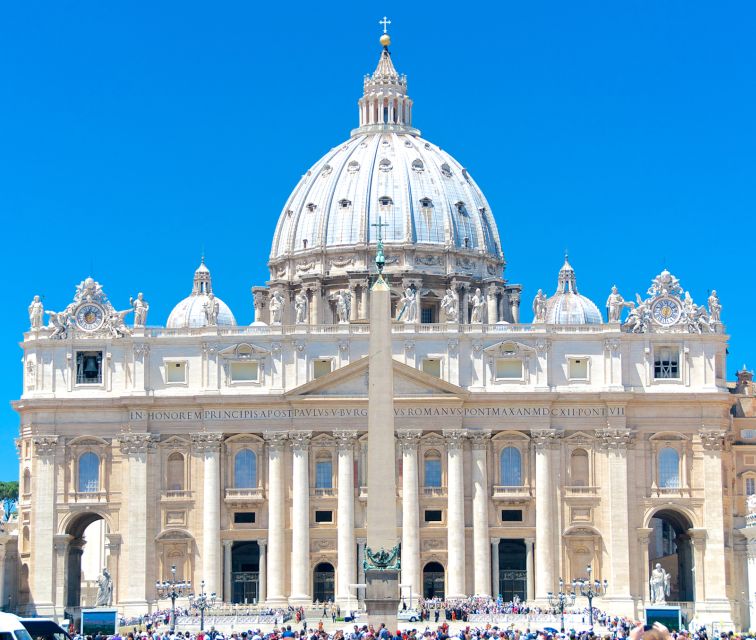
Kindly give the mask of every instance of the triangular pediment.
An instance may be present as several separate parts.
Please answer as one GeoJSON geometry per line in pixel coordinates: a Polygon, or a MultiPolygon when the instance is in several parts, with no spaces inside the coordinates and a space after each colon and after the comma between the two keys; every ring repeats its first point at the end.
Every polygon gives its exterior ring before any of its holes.
{"type": "MultiPolygon", "coordinates": [[[[367,398],[369,373],[368,372],[369,358],[365,357],[346,366],[335,370],[313,381],[307,383],[288,392],[286,396],[367,398]]],[[[395,398],[418,397],[433,397],[462,398],[467,396],[467,392],[461,388],[395,360],[393,361],[394,393],[395,398]]]]}

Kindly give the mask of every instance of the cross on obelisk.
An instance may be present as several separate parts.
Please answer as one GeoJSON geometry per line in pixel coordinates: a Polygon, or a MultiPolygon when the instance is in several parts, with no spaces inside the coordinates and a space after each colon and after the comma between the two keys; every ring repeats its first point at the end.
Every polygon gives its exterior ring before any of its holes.
{"type": "Polygon", "coordinates": [[[385,623],[388,629],[395,629],[399,602],[400,551],[397,524],[394,413],[394,391],[392,345],[392,324],[390,288],[381,275],[384,265],[382,227],[387,226],[379,217],[377,223],[370,225],[377,228],[376,264],[380,274],[370,290],[370,321],[368,383],[368,443],[367,514],[366,519],[367,541],[363,565],[366,583],[365,602],[369,624],[385,623]]]}
{"type": "Polygon", "coordinates": [[[383,33],[386,34],[387,32],[387,26],[391,23],[390,19],[389,21],[385,15],[381,21],[379,21],[379,24],[383,25],[383,33]]]}

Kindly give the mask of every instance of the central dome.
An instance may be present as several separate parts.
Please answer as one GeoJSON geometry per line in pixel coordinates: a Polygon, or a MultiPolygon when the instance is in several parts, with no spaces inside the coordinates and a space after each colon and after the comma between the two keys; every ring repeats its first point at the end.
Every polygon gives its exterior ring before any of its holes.
{"type": "Polygon", "coordinates": [[[269,260],[272,282],[295,282],[303,277],[332,275],[340,269],[368,272],[371,268],[380,222],[387,260],[387,270],[411,274],[427,274],[501,279],[504,259],[494,218],[485,196],[463,166],[441,148],[421,138],[418,130],[412,127],[412,101],[407,95],[406,77],[396,72],[388,48],[384,46],[376,71],[364,79],[364,95],[359,101],[360,125],[348,140],[332,149],[307,171],[288,198],[278,221],[269,260]]]}

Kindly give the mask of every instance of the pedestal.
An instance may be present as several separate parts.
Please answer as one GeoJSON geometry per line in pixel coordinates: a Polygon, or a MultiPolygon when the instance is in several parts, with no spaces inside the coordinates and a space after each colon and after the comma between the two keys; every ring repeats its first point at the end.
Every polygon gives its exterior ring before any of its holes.
{"type": "Polygon", "coordinates": [[[366,582],[365,597],[364,601],[368,618],[367,623],[377,628],[383,622],[391,634],[397,629],[397,616],[400,599],[399,594],[399,572],[391,570],[367,570],[365,574],[366,582]]]}

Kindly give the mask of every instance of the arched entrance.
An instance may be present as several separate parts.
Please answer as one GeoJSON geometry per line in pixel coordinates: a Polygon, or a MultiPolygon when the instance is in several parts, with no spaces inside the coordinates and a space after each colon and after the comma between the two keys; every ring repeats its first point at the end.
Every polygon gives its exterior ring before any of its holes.
{"type": "Polygon", "coordinates": [[[257,602],[259,598],[259,569],[260,549],[257,541],[233,542],[232,552],[231,599],[232,603],[249,604],[257,602]]]}
{"type": "Polygon", "coordinates": [[[423,598],[445,598],[445,574],[443,566],[437,562],[428,562],[423,569],[423,598]]]}
{"type": "Polygon", "coordinates": [[[80,515],[72,520],[66,528],[66,532],[70,537],[66,552],[67,556],[66,589],[65,605],[68,610],[73,612],[83,607],[92,607],[96,605],[97,591],[97,579],[107,565],[107,560],[105,552],[105,536],[107,532],[107,524],[101,515],[89,512],[80,515]]]}
{"type": "Polygon", "coordinates": [[[315,566],[313,574],[313,600],[322,603],[333,601],[335,596],[335,571],[333,565],[326,562],[322,562],[315,566]]]}
{"type": "MultiPolygon", "coordinates": [[[[649,566],[646,573],[647,577],[658,562],[671,575],[670,594],[667,599],[671,601],[694,601],[694,558],[691,538],[687,532],[692,527],[692,523],[683,513],[670,509],[662,509],[654,514],[649,523],[649,527],[652,531],[649,536],[649,566]]],[[[648,584],[646,593],[648,598],[648,584]]]]}

